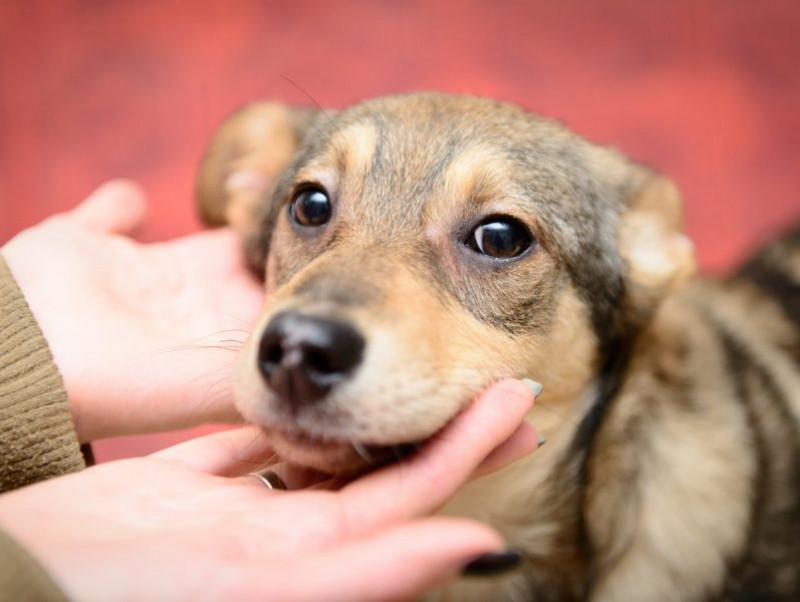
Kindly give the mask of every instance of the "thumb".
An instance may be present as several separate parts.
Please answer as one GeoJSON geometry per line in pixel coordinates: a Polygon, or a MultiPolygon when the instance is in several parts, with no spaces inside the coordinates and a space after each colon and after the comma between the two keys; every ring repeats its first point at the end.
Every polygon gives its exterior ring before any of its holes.
{"type": "Polygon", "coordinates": [[[70,219],[89,229],[110,234],[127,234],[131,232],[143,223],[147,211],[145,194],[141,187],[133,181],[120,179],[110,181],[102,185],[77,207],[68,214],[70,219]]]}

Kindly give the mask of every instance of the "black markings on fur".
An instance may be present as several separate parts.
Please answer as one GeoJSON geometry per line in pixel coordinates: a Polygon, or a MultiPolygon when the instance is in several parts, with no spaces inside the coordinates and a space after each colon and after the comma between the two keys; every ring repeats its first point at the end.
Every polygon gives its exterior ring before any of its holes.
{"type": "Polygon", "coordinates": [[[281,209],[285,207],[284,200],[288,196],[290,171],[286,169],[274,189],[265,194],[263,199],[258,208],[259,213],[256,218],[256,229],[247,236],[244,242],[246,260],[249,268],[259,279],[264,280],[266,262],[271,245],[273,232],[281,209]]]}
{"type": "MultiPolygon", "coordinates": [[[[774,256],[788,256],[793,248],[797,253],[800,248],[800,227],[792,233],[768,247],[750,260],[739,272],[739,276],[752,282],[780,306],[787,319],[800,329],[800,280],[794,279],[785,269],[791,267],[780,265],[781,261],[774,256]]],[[[797,362],[800,362],[800,341],[790,351],[797,362]]]]}
{"type": "MultiPolygon", "coordinates": [[[[758,427],[757,417],[755,409],[750,401],[744,374],[747,370],[747,361],[743,352],[737,342],[730,337],[715,320],[711,319],[711,324],[718,331],[723,347],[728,374],[732,376],[736,397],[735,402],[739,403],[745,411],[756,458],[757,470],[752,488],[753,492],[750,513],[750,525],[743,556],[728,569],[729,574],[753,563],[754,548],[752,543],[758,536],[759,525],[761,524],[766,494],[766,476],[769,459],[763,433],[758,427]]],[[[742,584],[733,583],[726,586],[729,596],[732,589],[741,589],[742,584]]]]}
{"type": "Polygon", "coordinates": [[[621,265],[614,265],[617,253],[616,249],[602,248],[598,233],[593,233],[590,240],[582,240],[580,256],[567,262],[566,266],[576,288],[590,309],[590,318],[601,347],[615,346],[614,339],[619,336],[618,330],[622,327],[619,322],[623,313],[622,308],[625,298],[625,283],[621,265]]]}
{"type": "Polygon", "coordinates": [[[787,274],[775,266],[766,264],[763,258],[757,258],[746,266],[741,275],[750,280],[779,303],[788,318],[800,328],[800,283],[792,281],[787,274]]]}
{"type": "MultiPolygon", "coordinates": [[[[638,333],[631,325],[625,334],[619,336],[607,343],[605,359],[598,376],[596,396],[589,411],[580,423],[570,446],[570,450],[566,455],[567,463],[576,457],[580,458],[578,499],[575,509],[578,527],[577,540],[578,550],[585,567],[591,567],[594,551],[586,522],[586,509],[588,487],[592,479],[591,468],[591,459],[594,454],[597,436],[625,380],[633,349],[638,333]]],[[[586,580],[585,598],[589,596],[593,585],[594,575],[588,574],[586,580]]]]}
{"type": "Polygon", "coordinates": [[[749,420],[758,468],[754,485],[749,536],[742,556],[729,571],[730,576],[720,600],[735,602],[786,602],[800,599],[800,568],[797,563],[800,553],[800,449],[796,421],[789,407],[789,401],[777,385],[769,370],[712,317],[711,322],[717,329],[724,348],[729,372],[734,380],[737,399],[745,408],[749,420]]]}

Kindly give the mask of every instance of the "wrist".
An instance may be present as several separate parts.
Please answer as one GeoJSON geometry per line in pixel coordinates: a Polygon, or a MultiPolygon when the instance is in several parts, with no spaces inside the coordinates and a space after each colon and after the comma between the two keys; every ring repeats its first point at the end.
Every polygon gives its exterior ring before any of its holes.
{"type": "Polygon", "coordinates": [[[15,488],[49,477],[80,469],[83,464],[63,382],[41,330],[7,264],[0,258],[0,377],[0,432],[4,440],[1,468],[13,466],[13,470],[0,470],[0,490],[15,488]]]}

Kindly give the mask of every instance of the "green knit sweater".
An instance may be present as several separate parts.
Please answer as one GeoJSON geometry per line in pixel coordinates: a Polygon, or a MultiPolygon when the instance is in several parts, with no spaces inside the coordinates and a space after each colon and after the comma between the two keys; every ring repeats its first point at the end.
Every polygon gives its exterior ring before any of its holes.
{"type": "MultiPolygon", "coordinates": [[[[73,426],[63,382],[42,334],[22,294],[3,259],[0,256],[0,493],[52,477],[79,470],[85,466],[73,426]]],[[[5,534],[0,531],[0,600],[35,601],[65,600],[64,596],[42,568],[27,552],[5,534]]]]}

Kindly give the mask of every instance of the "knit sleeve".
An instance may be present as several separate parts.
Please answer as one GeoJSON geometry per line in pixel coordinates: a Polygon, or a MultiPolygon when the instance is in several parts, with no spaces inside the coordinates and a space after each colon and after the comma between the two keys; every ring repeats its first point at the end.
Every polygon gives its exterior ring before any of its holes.
{"type": "Polygon", "coordinates": [[[0,492],[9,490],[51,477],[75,471],[85,467],[72,421],[63,382],[49,350],[46,341],[8,267],[0,255],[0,492]]]}

